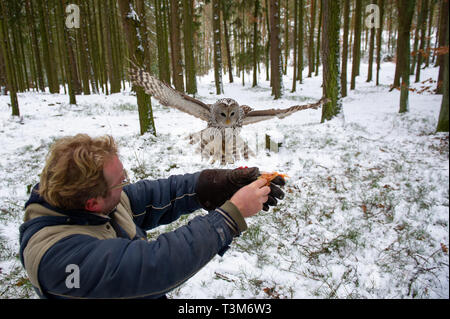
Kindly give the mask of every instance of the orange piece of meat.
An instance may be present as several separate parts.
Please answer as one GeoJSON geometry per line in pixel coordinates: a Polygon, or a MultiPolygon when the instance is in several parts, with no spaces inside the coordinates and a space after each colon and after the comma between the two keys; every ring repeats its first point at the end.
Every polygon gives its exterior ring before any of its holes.
{"type": "Polygon", "coordinates": [[[277,176],[281,176],[284,179],[289,177],[288,175],[279,173],[277,172],[262,172],[260,176],[257,178],[263,178],[267,180],[266,186],[269,186],[271,181],[277,177],[277,176]]]}

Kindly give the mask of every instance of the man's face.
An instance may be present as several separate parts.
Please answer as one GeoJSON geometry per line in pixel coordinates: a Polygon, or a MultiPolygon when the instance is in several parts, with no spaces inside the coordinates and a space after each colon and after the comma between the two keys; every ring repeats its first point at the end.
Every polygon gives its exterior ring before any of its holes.
{"type": "Polygon", "coordinates": [[[99,197],[88,200],[86,204],[86,209],[93,212],[108,215],[119,203],[122,190],[122,187],[113,187],[121,184],[125,178],[125,174],[122,163],[117,156],[113,156],[106,161],[103,168],[103,172],[108,186],[110,189],[108,195],[105,197],[99,197]]]}
{"type": "Polygon", "coordinates": [[[122,191],[122,187],[117,188],[113,188],[113,187],[122,183],[125,178],[123,166],[117,155],[106,161],[103,170],[104,175],[107,182],[110,188],[109,193],[104,199],[104,208],[102,211],[103,214],[107,214],[117,206],[119,202],[122,191]]]}

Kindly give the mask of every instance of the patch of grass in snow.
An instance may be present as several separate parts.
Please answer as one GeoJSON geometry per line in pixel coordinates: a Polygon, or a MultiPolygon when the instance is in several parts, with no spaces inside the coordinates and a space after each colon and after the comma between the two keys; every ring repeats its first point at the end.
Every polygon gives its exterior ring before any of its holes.
{"type": "Polygon", "coordinates": [[[15,261],[12,265],[7,271],[0,268],[0,298],[11,299],[9,298],[18,299],[27,299],[36,298],[37,296],[30,282],[19,261],[15,261]]]}
{"type": "Polygon", "coordinates": [[[112,109],[119,112],[133,112],[137,111],[137,104],[131,103],[123,103],[125,104],[120,104],[114,105],[113,104],[112,109]]]}
{"type": "Polygon", "coordinates": [[[238,250],[244,252],[246,252],[257,255],[257,267],[262,267],[267,264],[268,264],[270,260],[267,255],[268,247],[271,244],[269,236],[266,232],[262,230],[261,224],[255,224],[248,228],[240,237],[235,243],[238,250]]]}

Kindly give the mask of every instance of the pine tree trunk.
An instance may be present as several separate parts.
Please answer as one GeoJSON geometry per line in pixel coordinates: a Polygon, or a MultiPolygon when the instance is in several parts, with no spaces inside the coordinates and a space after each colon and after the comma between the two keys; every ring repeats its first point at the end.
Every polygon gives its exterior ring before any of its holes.
{"type": "MultiPolygon", "coordinates": [[[[5,58],[3,57],[2,46],[0,42],[0,95],[7,95],[7,87],[8,85],[7,80],[6,67],[5,62],[5,58]]],[[[0,41],[2,38],[0,34],[0,36],[0,41]]]]}
{"type": "Polygon", "coordinates": [[[25,56],[23,45],[24,41],[23,36],[22,27],[19,21],[17,21],[15,26],[13,26],[14,30],[13,35],[13,42],[17,50],[17,54],[15,58],[17,62],[17,70],[19,70],[21,81],[19,84],[20,91],[26,91],[29,87],[29,83],[27,71],[27,62],[25,56]]]}
{"type": "MultiPolygon", "coordinates": [[[[67,88],[72,82],[68,77],[68,69],[66,47],[66,41],[64,29],[65,28],[63,19],[58,19],[57,17],[61,16],[60,2],[47,2],[47,12],[53,12],[49,16],[49,23],[48,27],[49,37],[49,44],[51,55],[53,55],[54,63],[56,65],[55,69],[59,68],[61,75],[60,79],[56,73],[55,78],[57,81],[58,85],[62,85],[64,90],[64,94],[69,94],[69,98],[70,100],[70,95],[67,88]],[[52,8],[49,6],[55,6],[52,8]]],[[[71,91],[73,88],[71,86],[71,91]]]]}
{"type": "Polygon", "coordinates": [[[362,8],[362,0],[356,0],[355,13],[354,12],[355,20],[354,40],[353,43],[353,54],[352,52],[353,57],[352,70],[350,90],[355,90],[355,85],[356,77],[359,73],[360,56],[361,44],[361,30],[362,8]]]}
{"type": "MultiPolygon", "coordinates": [[[[444,87],[442,100],[441,104],[441,108],[438,121],[437,130],[439,132],[449,132],[449,55],[448,50],[444,57],[444,74],[443,87],[444,87]]],[[[449,43],[449,33],[450,33],[448,29],[446,29],[446,42],[449,43]]]]}
{"type": "Polygon", "coordinates": [[[170,36],[172,64],[173,83],[176,89],[180,92],[184,92],[183,67],[183,63],[181,53],[180,25],[179,6],[179,0],[170,0],[169,31],[170,36]]]}
{"type": "MultiPolygon", "coordinates": [[[[122,19],[122,23],[125,34],[130,59],[134,61],[137,65],[142,66],[144,62],[144,53],[142,50],[143,46],[141,40],[138,36],[139,24],[138,17],[130,0],[118,0],[120,12],[122,19]]],[[[136,92],[139,116],[140,130],[141,135],[148,132],[156,136],[156,132],[153,115],[150,96],[146,94],[143,88],[135,86],[132,89],[136,92]]]]}
{"type": "Polygon", "coordinates": [[[155,15],[156,31],[157,43],[158,61],[158,65],[159,79],[168,84],[170,84],[170,68],[168,58],[169,54],[168,52],[167,37],[167,33],[165,29],[165,18],[167,14],[165,10],[164,0],[155,0],[155,15]]]}
{"type": "Polygon", "coordinates": [[[377,38],[376,40],[377,44],[377,48],[376,65],[377,63],[376,72],[376,84],[378,87],[379,83],[379,76],[381,61],[381,56],[382,36],[383,29],[384,13],[384,0],[378,0],[378,4],[380,9],[380,26],[377,30],[377,38]]]}
{"type": "MultiPolygon", "coordinates": [[[[77,36],[77,42],[79,46],[78,55],[79,53],[80,69],[80,78],[81,76],[83,95],[90,95],[89,79],[90,71],[88,51],[86,35],[87,30],[86,25],[88,23],[80,24],[80,29],[76,30],[77,36]]],[[[77,3],[80,9],[80,16],[85,16],[85,2],[82,0],[78,0],[77,3]]]]}
{"type": "Polygon", "coordinates": [[[253,52],[253,80],[252,87],[256,87],[257,85],[257,76],[258,54],[258,20],[259,4],[259,0],[254,0],[254,5],[253,26],[253,41],[252,46],[253,52]]]}
{"type": "Polygon", "coordinates": [[[298,80],[299,80],[300,85],[303,81],[303,71],[304,59],[303,57],[304,45],[304,2],[306,0],[299,0],[299,18],[298,16],[299,25],[298,38],[299,36],[298,44],[298,48],[297,52],[298,56],[297,79],[298,80]]]}
{"type": "MultiPolygon", "coordinates": [[[[448,42],[446,39],[446,33],[449,27],[449,0],[442,0],[441,4],[440,13],[439,37],[439,48],[444,48],[442,47],[448,46],[448,42]]],[[[445,62],[443,54],[437,54],[437,63],[440,67],[438,77],[436,94],[442,94],[443,90],[443,86],[444,74],[444,68],[445,62]]]]}
{"type": "Polygon", "coordinates": [[[284,56],[285,60],[284,63],[283,74],[286,75],[287,73],[287,69],[289,54],[289,1],[285,0],[285,12],[284,16],[285,20],[284,31],[284,56]]]}
{"type": "Polygon", "coordinates": [[[368,70],[368,74],[366,82],[370,82],[372,81],[373,73],[373,61],[375,45],[375,32],[376,34],[375,28],[371,28],[370,32],[369,47],[369,51],[368,70]]]}
{"type": "Polygon", "coordinates": [[[97,44],[99,51],[99,60],[97,61],[99,72],[100,80],[102,88],[102,93],[108,94],[108,78],[106,64],[106,56],[104,44],[102,40],[103,36],[102,37],[103,31],[103,23],[101,17],[102,12],[100,6],[101,5],[100,1],[94,1],[94,5],[93,7],[95,11],[94,15],[96,22],[96,28],[97,44]]]}
{"type": "Polygon", "coordinates": [[[163,16],[162,14],[163,30],[164,62],[165,74],[167,71],[167,79],[166,83],[168,84],[172,83],[170,75],[170,65],[171,65],[169,49],[170,43],[170,29],[169,24],[170,26],[170,21],[169,17],[170,17],[169,11],[170,9],[169,0],[162,0],[163,4],[162,3],[163,16]]]}
{"type": "Polygon", "coordinates": [[[228,70],[229,80],[230,83],[233,83],[233,76],[232,63],[230,45],[230,38],[228,29],[230,5],[227,0],[220,0],[221,4],[221,7],[223,15],[224,37],[225,42],[225,46],[227,57],[228,70]]]}
{"type": "Polygon", "coordinates": [[[215,80],[216,94],[219,95],[223,93],[222,70],[222,64],[221,43],[220,20],[220,5],[219,0],[212,0],[212,15],[213,37],[214,59],[214,74],[215,80]]]}
{"type": "MultiPolygon", "coordinates": [[[[417,3],[417,19],[415,27],[414,38],[414,40],[412,52],[412,56],[411,61],[412,59],[410,70],[410,75],[413,75],[416,64],[417,58],[417,54],[419,39],[419,33],[420,29],[419,20],[421,15],[422,9],[422,2],[425,0],[418,0],[417,3]]],[[[414,18],[414,13],[413,16],[414,18]]]]}
{"type": "Polygon", "coordinates": [[[36,71],[38,87],[40,91],[45,92],[45,85],[39,48],[37,37],[36,28],[36,24],[34,21],[34,12],[31,0],[27,0],[25,4],[27,15],[28,23],[30,28],[31,34],[31,43],[33,54],[36,64],[36,71]]]}
{"type": "Polygon", "coordinates": [[[140,23],[139,24],[139,32],[141,37],[141,41],[144,54],[144,67],[150,70],[152,67],[150,44],[149,34],[148,17],[151,13],[146,10],[145,0],[135,0],[135,2],[140,23]]]}
{"type": "Polygon", "coordinates": [[[282,81],[281,58],[280,35],[280,6],[278,0],[270,0],[270,12],[269,16],[270,24],[270,57],[271,67],[270,65],[271,72],[272,94],[274,97],[274,99],[279,99],[282,95],[282,81]]]}
{"type": "Polygon", "coordinates": [[[316,6],[316,0],[309,0],[311,1],[310,8],[310,33],[309,37],[308,54],[309,66],[308,77],[311,77],[313,72],[314,72],[314,37],[315,24],[316,6]]]}
{"type": "Polygon", "coordinates": [[[0,4],[0,45],[5,64],[6,72],[6,77],[11,104],[13,116],[20,116],[20,113],[17,95],[17,88],[13,76],[12,60],[11,45],[9,38],[8,24],[7,21],[8,13],[6,5],[3,1],[0,4]]]}
{"type": "Polygon", "coordinates": [[[265,11],[267,31],[268,35],[267,39],[268,39],[265,46],[265,51],[266,77],[266,81],[271,81],[269,73],[270,71],[270,30],[269,5],[268,0],[265,0],[265,11]]]}
{"type": "Polygon", "coordinates": [[[44,0],[37,0],[39,20],[40,33],[43,52],[44,66],[46,71],[47,81],[49,87],[50,93],[59,93],[59,89],[57,83],[55,79],[56,73],[54,67],[54,63],[51,59],[49,47],[48,33],[45,21],[43,5],[42,2],[44,0]]]}
{"type": "Polygon", "coordinates": [[[95,13],[95,9],[91,1],[86,1],[87,9],[87,19],[89,19],[88,30],[89,30],[88,35],[89,46],[91,54],[90,55],[91,59],[92,73],[91,75],[92,79],[92,87],[95,94],[99,93],[100,77],[98,63],[99,59],[100,61],[99,48],[97,38],[97,31],[95,13]]]}
{"type": "Polygon", "coordinates": [[[320,63],[320,56],[321,40],[321,36],[323,17],[323,13],[322,8],[321,1],[319,1],[320,6],[319,15],[319,22],[317,36],[317,44],[315,58],[316,56],[315,67],[315,76],[318,76],[319,67],[320,63]]]}
{"type": "Polygon", "coordinates": [[[328,98],[332,101],[323,105],[322,110],[322,123],[326,120],[330,120],[342,112],[339,79],[340,75],[339,68],[339,41],[340,19],[340,2],[336,1],[322,0],[323,20],[322,52],[323,70],[323,96],[328,98]]]}
{"type": "Polygon", "coordinates": [[[294,23],[293,42],[293,46],[294,50],[293,55],[293,78],[292,87],[291,91],[292,93],[296,91],[297,71],[297,59],[298,61],[297,52],[297,48],[298,28],[298,0],[294,0],[294,23]]]}
{"type": "Polygon", "coordinates": [[[183,0],[183,7],[184,29],[183,27],[184,35],[184,44],[186,79],[186,92],[190,94],[197,94],[196,71],[194,55],[194,48],[193,43],[194,35],[193,14],[192,9],[193,4],[193,0],[183,0]]]}
{"type": "MultiPolygon", "coordinates": [[[[105,14],[101,14],[103,29],[104,30],[102,39],[105,50],[105,54],[106,58],[105,60],[106,66],[106,71],[107,79],[110,85],[110,93],[118,93],[116,85],[113,90],[113,83],[115,83],[114,63],[113,59],[112,46],[112,32],[109,21],[109,15],[105,14]]],[[[108,1],[103,0],[98,3],[102,5],[102,12],[110,12],[113,10],[109,6],[108,1]]]]}
{"type": "Polygon", "coordinates": [[[429,6],[430,6],[429,10],[428,25],[428,32],[426,44],[425,66],[426,67],[430,66],[429,65],[431,52],[431,35],[433,27],[434,8],[435,6],[436,0],[430,0],[429,6]]]}
{"type": "MultiPolygon", "coordinates": [[[[376,30],[375,26],[372,26],[372,28],[370,28],[369,50],[368,72],[368,74],[366,82],[370,82],[372,81],[373,73],[373,61],[375,46],[375,36],[376,30]]],[[[372,0],[372,4],[376,4],[376,0],[372,0]]]]}
{"type": "Polygon", "coordinates": [[[348,51],[348,43],[349,29],[350,7],[350,0],[344,0],[343,9],[344,26],[343,27],[343,44],[341,72],[341,93],[342,97],[347,97],[347,73],[348,51]]]}
{"type": "Polygon", "coordinates": [[[416,83],[420,81],[420,72],[425,53],[425,43],[426,39],[425,39],[427,28],[428,5],[428,0],[422,0],[422,8],[419,17],[418,26],[416,27],[420,28],[420,38],[419,53],[418,51],[416,55],[417,57],[416,74],[415,81],[416,83]]]}
{"type": "MultiPolygon", "coordinates": [[[[404,63],[399,58],[399,53],[398,51],[399,49],[397,45],[396,52],[396,66],[394,76],[394,80],[391,89],[388,91],[392,91],[395,87],[396,88],[400,87],[400,79],[402,71],[402,67],[404,63]]],[[[398,44],[398,40],[397,38],[397,42],[398,44]]]]}
{"type": "Polygon", "coordinates": [[[414,4],[415,0],[398,0],[397,4],[399,13],[398,51],[398,57],[403,63],[401,75],[401,83],[400,106],[399,112],[401,113],[409,111],[409,96],[410,54],[410,29],[413,15],[414,11],[414,4]]]}
{"type": "Polygon", "coordinates": [[[117,10],[117,2],[114,0],[107,0],[110,2],[109,7],[111,8],[111,12],[109,22],[112,33],[111,39],[112,41],[112,50],[113,72],[113,81],[111,84],[111,92],[120,92],[121,88],[121,77],[126,78],[122,75],[123,65],[124,61],[120,53],[120,49],[122,37],[118,37],[121,32],[120,23],[117,18],[120,14],[117,10]]]}
{"type": "MultiPolygon", "coordinates": [[[[72,63],[74,63],[74,57],[72,48],[71,41],[68,29],[64,27],[62,23],[58,23],[57,26],[62,37],[61,45],[62,55],[64,66],[65,71],[66,69],[66,78],[68,86],[69,96],[69,104],[76,104],[75,89],[75,77],[73,73],[74,69],[72,63]]],[[[57,11],[59,16],[64,16],[64,12],[63,7],[65,7],[65,0],[56,2],[57,7],[57,11]]]]}

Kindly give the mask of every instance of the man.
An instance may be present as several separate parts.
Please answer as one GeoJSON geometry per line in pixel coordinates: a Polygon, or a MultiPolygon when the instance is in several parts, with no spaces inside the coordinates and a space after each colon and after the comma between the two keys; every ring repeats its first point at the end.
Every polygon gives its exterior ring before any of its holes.
{"type": "Polygon", "coordinates": [[[61,138],[52,145],[38,184],[34,188],[25,206],[24,222],[20,228],[20,257],[33,286],[41,298],[160,298],[195,274],[217,254],[223,255],[234,238],[247,229],[245,218],[252,216],[262,209],[268,210],[270,205],[275,205],[285,195],[279,187],[284,185],[282,178],[276,179],[267,187],[265,179],[258,179],[259,168],[251,168],[206,170],[192,174],[178,175],[158,180],[144,180],[131,184],[120,160],[115,142],[111,136],[92,138],[82,133],[72,137],[61,138]],[[163,234],[153,241],[147,241],[146,230],[174,221],[182,215],[194,212],[201,208],[208,210],[208,215],[194,217],[188,224],[173,231],[163,234]]]}

